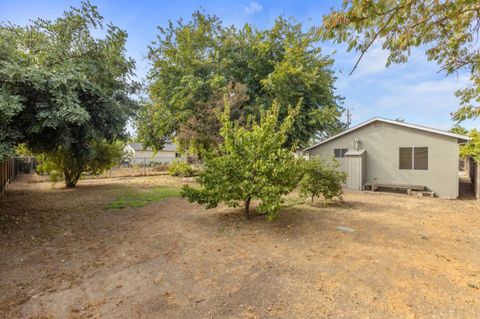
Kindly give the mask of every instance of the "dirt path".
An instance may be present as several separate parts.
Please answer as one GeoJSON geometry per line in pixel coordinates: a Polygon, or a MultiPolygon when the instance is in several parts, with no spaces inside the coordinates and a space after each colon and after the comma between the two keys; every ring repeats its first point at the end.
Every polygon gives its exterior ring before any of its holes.
{"type": "Polygon", "coordinates": [[[347,193],[344,203],[330,207],[303,205],[285,209],[275,222],[267,222],[260,218],[250,221],[243,220],[241,211],[223,208],[208,210],[179,198],[173,198],[141,208],[106,210],[105,206],[125,190],[163,185],[176,186],[180,181],[164,176],[141,178],[129,178],[84,182],[75,190],[53,189],[46,183],[18,183],[9,197],[0,204],[0,317],[43,318],[303,318],[480,318],[480,209],[475,201],[449,201],[437,199],[417,199],[398,195],[347,193]],[[338,231],[337,226],[353,227],[354,233],[338,231]]]}

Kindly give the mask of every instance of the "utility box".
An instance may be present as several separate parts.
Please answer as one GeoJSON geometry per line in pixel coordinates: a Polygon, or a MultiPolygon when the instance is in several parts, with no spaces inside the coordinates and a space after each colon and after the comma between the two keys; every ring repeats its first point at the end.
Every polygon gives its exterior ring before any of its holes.
{"type": "Polygon", "coordinates": [[[364,184],[366,180],[366,171],[365,173],[366,165],[366,150],[348,150],[345,154],[345,170],[347,174],[346,187],[350,189],[357,190],[362,190],[364,184]]]}

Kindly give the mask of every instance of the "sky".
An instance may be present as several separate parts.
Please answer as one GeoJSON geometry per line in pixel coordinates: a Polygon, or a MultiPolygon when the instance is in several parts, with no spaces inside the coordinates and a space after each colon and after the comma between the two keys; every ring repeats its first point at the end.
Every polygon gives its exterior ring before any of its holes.
{"type": "MultiPolygon", "coordinates": [[[[459,102],[453,93],[458,89],[467,86],[469,77],[467,73],[461,73],[448,76],[439,72],[440,67],[434,62],[428,62],[422,49],[413,50],[408,63],[384,67],[388,54],[378,43],[368,51],[353,74],[348,76],[358,57],[358,53],[346,51],[345,46],[327,42],[320,44],[325,54],[330,54],[335,60],[334,68],[337,77],[336,86],[338,95],[345,97],[343,106],[349,109],[352,115],[352,126],[377,116],[392,119],[401,118],[408,122],[448,130],[454,125],[450,114],[457,109],[459,102]]],[[[140,0],[134,1],[116,0],[91,0],[92,4],[96,5],[106,20],[127,31],[128,35],[127,48],[128,55],[137,61],[137,78],[142,79],[147,74],[149,67],[148,61],[145,57],[148,45],[155,39],[158,26],[166,26],[169,20],[176,21],[181,18],[188,20],[192,12],[199,9],[219,17],[225,25],[234,25],[240,27],[247,23],[252,24],[261,29],[271,27],[277,16],[292,17],[306,27],[321,24],[323,15],[340,6],[340,1],[289,1],[285,0],[267,1],[258,0],[214,1],[187,1],[183,0],[169,1],[140,0]]],[[[0,21],[7,21],[20,25],[25,25],[32,19],[39,17],[51,19],[58,17],[72,5],[77,7],[81,1],[36,0],[24,0],[20,1],[0,0],[0,21]]],[[[463,121],[461,125],[469,129],[478,126],[478,121],[463,121]]]]}

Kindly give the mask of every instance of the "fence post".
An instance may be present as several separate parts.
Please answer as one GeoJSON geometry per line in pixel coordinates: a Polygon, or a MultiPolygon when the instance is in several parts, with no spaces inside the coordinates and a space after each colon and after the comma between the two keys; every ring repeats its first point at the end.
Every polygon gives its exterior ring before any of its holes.
{"type": "Polygon", "coordinates": [[[4,165],[4,161],[0,162],[0,199],[3,198],[4,182],[4,180],[5,176],[3,167],[4,165]]]}
{"type": "Polygon", "coordinates": [[[468,173],[472,185],[472,189],[474,193],[475,198],[479,201],[480,201],[480,163],[475,160],[471,157],[468,157],[468,173]]]}

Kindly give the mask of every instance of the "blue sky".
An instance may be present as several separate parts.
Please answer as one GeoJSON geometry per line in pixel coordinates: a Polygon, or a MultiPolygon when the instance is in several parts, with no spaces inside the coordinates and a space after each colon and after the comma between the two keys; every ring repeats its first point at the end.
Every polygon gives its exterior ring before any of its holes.
{"type": "MultiPolygon", "coordinates": [[[[352,125],[376,116],[394,119],[400,117],[411,123],[420,124],[442,129],[450,129],[454,123],[450,118],[450,113],[458,107],[458,101],[453,92],[468,83],[468,74],[460,74],[448,76],[438,72],[439,68],[434,62],[427,62],[422,49],[414,50],[408,63],[384,68],[387,55],[378,45],[372,48],[364,57],[357,70],[350,77],[348,74],[355,62],[358,55],[354,52],[347,53],[344,45],[336,45],[332,43],[323,43],[324,53],[333,54],[338,79],[336,85],[338,94],[345,98],[344,105],[352,111],[352,125]]],[[[187,19],[195,9],[202,8],[208,13],[217,15],[224,23],[240,26],[248,22],[260,28],[270,27],[277,16],[293,17],[307,26],[320,24],[324,14],[329,12],[330,8],[339,6],[340,1],[288,1],[284,0],[270,1],[183,1],[152,1],[144,0],[130,1],[92,0],[106,20],[110,21],[128,32],[129,36],[127,46],[128,54],[137,61],[137,77],[143,78],[148,70],[148,62],[145,58],[147,45],[156,38],[157,26],[165,26],[169,20],[187,19]]],[[[37,17],[48,18],[58,17],[71,5],[78,6],[80,1],[34,1],[30,0],[14,1],[0,0],[0,20],[22,25],[37,17]]],[[[469,129],[478,126],[475,121],[468,121],[461,124],[469,129]]]]}

